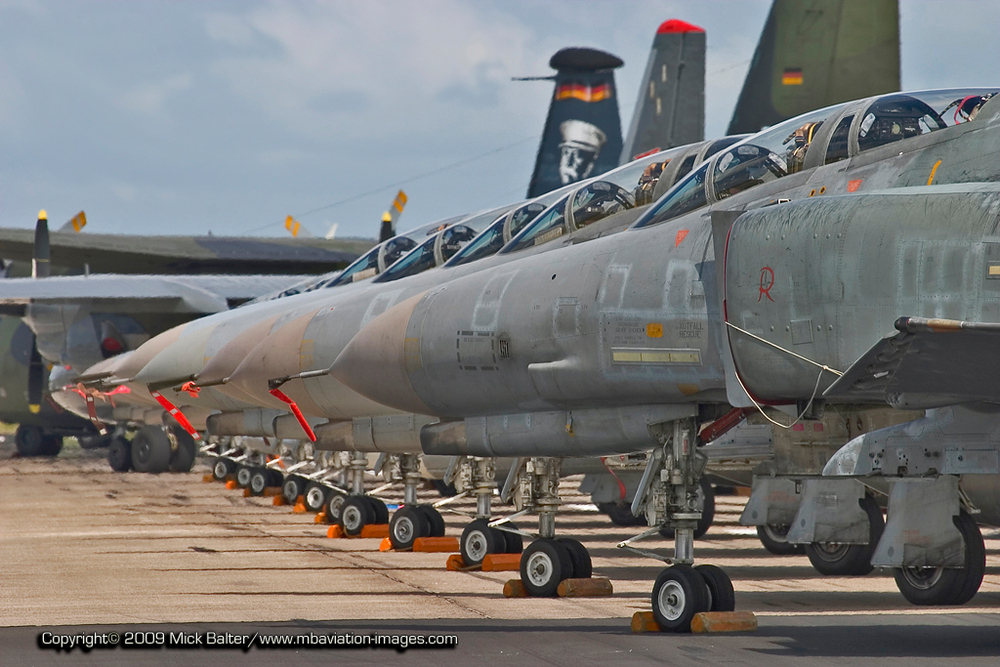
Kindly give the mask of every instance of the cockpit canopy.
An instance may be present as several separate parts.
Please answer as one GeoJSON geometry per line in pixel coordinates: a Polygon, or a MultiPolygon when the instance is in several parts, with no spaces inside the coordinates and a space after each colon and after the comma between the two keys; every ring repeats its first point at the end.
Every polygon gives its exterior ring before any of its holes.
{"type": "Polygon", "coordinates": [[[997,91],[989,89],[928,91],[908,94],[896,93],[833,106],[798,116],[753,135],[715,156],[675,185],[635,222],[634,228],[654,225],[720,201],[751,188],[815,166],[833,163],[881,146],[974,120],[982,107],[997,91]]]}

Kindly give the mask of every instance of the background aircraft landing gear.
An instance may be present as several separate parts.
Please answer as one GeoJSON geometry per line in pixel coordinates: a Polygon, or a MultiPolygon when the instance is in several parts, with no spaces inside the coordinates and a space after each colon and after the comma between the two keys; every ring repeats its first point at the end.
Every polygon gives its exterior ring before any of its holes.
{"type": "Polygon", "coordinates": [[[134,468],[137,472],[144,472],[158,474],[168,470],[173,453],[170,440],[163,428],[159,426],[147,425],[139,428],[132,440],[132,461],[134,468]]]}
{"type": "Polygon", "coordinates": [[[508,530],[517,530],[513,524],[508,524],[506,530],[489,525],[492,514],[491,501],[496,482],[496,470],[495,459],[478,457],[462,457],[458,465],[458,472],[453,476],[460,479],[456,485],[469,490],[476,498],[476,510],[475,519],[466,526],[460,539],[460,553],[466,567],[480,566],[488,554],[520,553],[522,549],[522,540],[520,535],[508,530]]]}
{"type": "Polygon", "coordinates": [[[695,614],[705,611],[734,611],[735,596],[731,580],[720,568],[708,565],[694,566],[694,536],[702,517],[697,490],[701,481],[706,459],[693,445],[692,439],[697,427],[691,418],[663,425],[660,438],[663,445],[652,452],[636,494],[635,509],[642,508],[651,528],[637,536],[617,545],[639,554],[667,562],[669,566],[661,572],[653,586],[651,598],[654,617],[662,630],[677,632],[689,632],[695,614]],[[631,546],[632,542],[659,533],[664,527],[672,529],[674,537],[674,555],[669,559],[656,552],[631,546]]]}
{"type": "Polygon", "coordinates": [[[871,563],[871,557],[881,537],[885,523],[881,509],[871,495],[866,495],[858,502],[868,517],[869,535],[868,544],[813,543],[805,545],[805,552],[814,568],[822,574],[837,576],[863,576],[873,571],[874,567],[871,563]]]}
{"type": "Polygon", "coordinates": [[[62,436],[46,433],[43,428],[39,426],[22,424],[18,426],[15,432],[15,444],[18,452],[22,457],[53,456],[58,455],[62,447],[62,436]]]}
{"type": "Polygon", "coordinates": [[[776,555],[800,555],[805,554],[805,545],[794,544],[787,542],[787,536],[790,526],[786,525],[761,525],[756,527],[758,537],[767,551],[776,555]]]}
{"type": "Polygon", "coordinates": [[[132,469],[133,465],[132,462],[131,443],[125,438],[124,434],[115,433],[110,442],[108,449],[108,459],[111,469],[118,472],[126,472],[132,469]]]}
{"type": "Polygon", "coordinates": [[[560,503],[558,491],[562,458],[536,457],[527,461],[512,473],[520,475],[519,494],[516,505],[520,511],[527,511],[520,508],[533,509],[538,515],[539,537],[524,549],[520,562],[520,579],[531,596],[552,596],[556,594],[559,584],[564,580],[572,578],[590,578],[592,574],[592,564],[589,552],[579,541],[571,538],[555,538],[555,517],[560,503]]]}
{"type": "Polygon", "coordinates": [[[397,550],[411,549],[415,540],[421,537],[444,537],[445,523],[439,511],[431,506],[419,505],[417,499],[417,488],[422,482],[420,472],[420,461],[418,455],[408,454],[400,454],[399,459],[399,471],[404,483],[404,496],[403,505],[394,512],[389,524],[389,535],[393,548],[397,550]]]}
{"type": "Polygon", "coordinates": [[[985,572],[985,548],[983,538],[979,527],[969,514],[963,509],[954,519],[955,525],[961,532],[965,548],[964,568],[930,567],[912,567],[894,568],[894,574],[897,587],[905,598],[913,604],[922,605],[962,605],[972,599],[980,587],[985,572]]]}

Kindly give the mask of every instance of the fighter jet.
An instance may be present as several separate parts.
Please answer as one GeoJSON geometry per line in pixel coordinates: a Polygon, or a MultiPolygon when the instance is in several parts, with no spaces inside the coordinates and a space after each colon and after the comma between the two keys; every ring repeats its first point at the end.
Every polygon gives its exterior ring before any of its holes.
{"type": "MultiPolygon", "coordinates": [[[[915,186],[934,186],[945,197],[947,184],[996,181],[999,175],[1000,121],[994,88],[886,95],[828,108],[782,123],[722,151],[676,185],[626,232],[458,278],[391,308],[362,329],[332,367],[333,375],[360,393],[393,408],[443,419],[422,429],[421,440],[426,453],[477,456],[598,455],[655,448],[633,509],[644,506],[653,526],[667,519],[676,528],[675,566],[664,571],[653,588],[654,613],[664,627],[683,629],[704,598],[698,592],[719,582],[704,582],[690,569],[693,491],[703,464],[692,444],[701,424],[723,416],[731,408],[754,407],[740,383],[761,402],[810,402],[837,377],[826,369],[845,368],[879,336],[852,336],[870,281],[847,275],[863,263],[876,275],[891,258],[857,260],[858,244],[880,254],[879,235],[856,230],[850,263],[845,231],[809,221],[809,214],[856,211],[869,206],[907,238],[899,221],[938,200],[915,186]],[[753,244],[733,249],[742,225],[728,226],[743,213],[747,220],[780,221],[757,233],[761,225],[751,224],[753,244]],[[803,278],[829,262],[844,262],[836,280],[803,278]],[[785,291],[784,322],[759,315],[785,291]],[[825,311],[854,293],[858,303],[837,319],[825,311]],[[804,210],[794,229],[800,246],[791,246],[787,211],[804,210]],[[888,214],[878,202],[912,202],[888,214]],[[742,297],[737,311],[727,295],[737,286],[742,297]],[[724,278],[716,272],[728,242],[724,278]],[[754,352],[741,358],[739,345],[754,352]],[[732,271],[734,257],[746,260],[732,271]],[[689,603],[678,603],[680,589],[689,603]]],[[[890,274],[880,283],[903,294],[924,275],[978,275],[940,259],[918,260],[929,237],[916,233],[908,264],[901,246],[896,261],[915,275],[890,274]]],[[[528,579],[557,570],[562,554],[550,535],[524,554],[528,579]]],[[[978,186],[954,187],[949,202],[971,197],[972,207],[996,218],[990,187],[976,195],[978,186]]],[[[948,221],[967,212],[942,204],[938,234],[950,239],[948,221]]],[[[865,326],[880,332],[892,324],[874,308],[865,326]]],[[[959,240],[954,257],[965,257],[968,243],[959,240]]],[[[925,560],[920,566],[949,564],[925,560]]]]}

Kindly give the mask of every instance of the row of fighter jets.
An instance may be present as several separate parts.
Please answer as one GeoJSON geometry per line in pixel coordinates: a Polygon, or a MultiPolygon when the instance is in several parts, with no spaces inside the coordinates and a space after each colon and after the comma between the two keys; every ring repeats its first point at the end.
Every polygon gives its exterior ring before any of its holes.
{"type": "Polygon", "coordinates": [[[1000,275],[995,233],[1000,207],[1000,87],[881,95],[813,110],[752,135],[682,145],[530,200],[429,225],[381,243],[344,270],[277,296],[182,324],[52,385],[55,399],[101,426],[117,425],[110,449],[113,467],[152,471],[189,468],[198,440],[208,436],[218,477],[240,470],[252,488],[272,484],[281,465],[289,495],[312,495],[350,534],[389,518],[385,504],[364,492],[370,452],[404,484],[404,503],[390,518],[390,536],[397,549],[444,529],[438,511],[417,501],[421,454],[447,457],[446,480],[477,499],[477,515],[461,536],[462,557],[472,564],[492,551],[520,550],[524,532],[492,514],[498,456],[513,458],[501,495],[538,514],[537,538],[521,554],[521,579],[533,595],[551,595],[563,578],[590,576],[590,556],[577,540],[555,537],[559,477],[570,459],[647,452],[630,506],[651,528],[618,546],[667,561],[652,590],[653,612],[662,628],[685,632],[697,611],[733,609],[732,583],[720,568],[694,564],[694,539],[706,502],[703,482],[711,440],[736,439],[754,423],[766,423],[775,456],[757,470],[743,523],[757,526],[775,552],[805,546],[815,567],[829,574],[864,574],[874,566],[894,567],[900,592],[917,604],[963,604],[977,593],[986,557],[978,524],[999,522],[996,387],[989,354],[1000,320],[994,283],[1000,275]],[[664,528],[674,531],[675,549],[669,558],[632,544],[664,528]]]}

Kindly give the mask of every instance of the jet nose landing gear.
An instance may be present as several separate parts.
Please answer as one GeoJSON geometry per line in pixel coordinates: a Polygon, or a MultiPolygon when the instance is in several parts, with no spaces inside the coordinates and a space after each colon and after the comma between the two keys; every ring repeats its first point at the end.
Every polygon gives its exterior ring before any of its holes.
{"type": "Polygon", "coordinates": [[[707,460],[693,445],[694,421],[689,419],[661,425],[661,445],[650,457],[633,504],[633,512],[641,509],[651,527],[639,535],[617,545],[621,548],[666,562],[669,566],[660,573],[653,587],[651,598],[654,618],[662,630],[676,632],[690,632],[692,620],[697,613],[708,611],[734,611],[735,596],[731,580],[720,568],[709,565],[694,566],[693,548],[695,532],[701,519],[697,489],[707,460]],[[652,551],[631,546],[637,540],[660,533],[664,528],[673,530],[675,545],[673,558],[652,551]]]}

